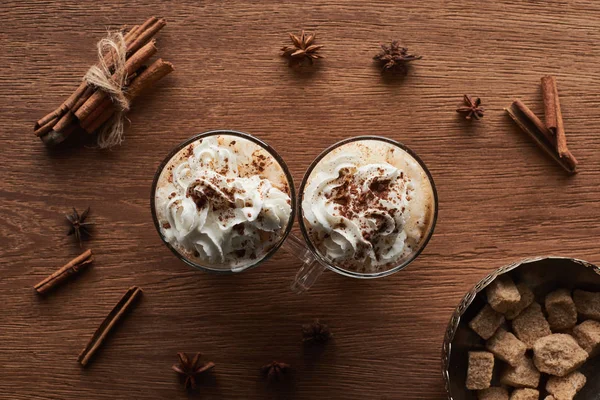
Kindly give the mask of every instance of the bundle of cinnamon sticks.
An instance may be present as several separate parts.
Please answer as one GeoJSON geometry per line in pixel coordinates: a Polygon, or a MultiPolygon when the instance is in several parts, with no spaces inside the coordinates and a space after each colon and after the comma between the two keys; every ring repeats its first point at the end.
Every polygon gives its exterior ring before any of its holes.
{"type": "Polygon", "coordinates": [[[570,173],[576,173],[577,169],[578,161],[568,149],[561,109],[557,90],[556,79],[552,76],[546,76],[541,79],[541,83],[544,106],[544,115],[545,123],[540,120],[521,100],[515,100],[506,110],[509,115],[519,126],[522,130],[535,140],[535,142],[563,168],[570,173]]]}
{"type": "MultiPolygon", "coordinates": [[[[86,132],[90,134],[95,132],[117,112],[113,99],[106,92],[83,81],[75,91],[57,109],[43,117],[35,124],[34,132],[46,145],[55,145],[62,142],[74,132],[86,132]]],[[[157,51],[153,37],[166,25],[166,20],[153,17],[141,25],[132,27],[123,37],[126,46],[125,81],[125,97],[130,101],[134,99],[145,89],[150,87],[173,70],[172,64],[161,59],[155,61],[146,67],[144,65],[157,51]]],[[[104,55],[104,61],[109,67],[114,68],[111,52],[104,55]]]]}

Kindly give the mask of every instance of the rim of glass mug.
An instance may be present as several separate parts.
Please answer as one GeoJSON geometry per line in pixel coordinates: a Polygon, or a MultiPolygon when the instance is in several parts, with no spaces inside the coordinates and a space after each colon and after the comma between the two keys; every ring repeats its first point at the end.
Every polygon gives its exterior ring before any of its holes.
{"type": "Polygon", "coordinates": [[[367,279],[378,278],[390,275],[405,268],[417,258],[426,247],[432,236],[437,222],[438,206],[438,196],[434,180],[428,168],[421,158],[412,150],[407,146],[397,141],[382,136],[372,135],[361,135],[339,141],[322,151],[309,166],[303,178],[297,194],[298,218],[301,233],[308,248],[312,254],[323,266],[340,274],[354,278],[367,279]],[[305,223],[302,206],[304,191],[306,185],[309,177],[316,165],[328,154],[335,149],[348,143],[363,140],[374,140],[386,142],[398,147],[407,153],[417,161],[425,173],[431,185],[433,194],[433,214],[428,231],[418,250],[400,264],[385,271],[370,273],[362,273],[350,271],[336,266],[330,261],[325,258],[317,251],[309,237],[305,223]]]}
{"type": "Polygon", "coordinates": [[[276,150],[265,142],[248,133],[232,130],[211,130],[192,136],[176,146],[171,150],[158,167],[153,179],[151,190],[151,209],[154,225],[160,238],[167,247],[182,261],[190,266],[199,270],[223,274],[234,274],[246,271],[256,267],[266,261],[276,253],[286,239],[292,229],[296,213],[296,197],[293,179],[286,163],[276,150]],[[259,260],[238,271],[234,271],[226,269],[220,269],[197,263],[185,257],[170,244],[161,233],[158,219],[156,211],[155,199],[158,182],[164,168],[177,153],[186,146],[202,138],[217,135],[223,135],[236,136],[250,141],[265,149],[278,163],[284,173],[288,184],[291,203],[291,213],[286,227],[278,242],[259,260]]]}

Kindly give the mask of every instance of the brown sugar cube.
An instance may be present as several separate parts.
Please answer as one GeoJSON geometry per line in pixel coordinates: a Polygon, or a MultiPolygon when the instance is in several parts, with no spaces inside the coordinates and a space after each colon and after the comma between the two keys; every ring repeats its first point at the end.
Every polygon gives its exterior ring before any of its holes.
{"type": "Polygon", "coordinates": [[[468,370],[466,384],[467,389],[472,390],[480,390],[489,388],[492,379],[494,363],[494,357],[492,353],[483,351],[479,352],[468,352],[468,370]]]}
{"type": "Polygon", "coordinates": [[[519,389],[515,389],[511,395],[510,400],[539,400],[539,391],[534,389],[526,388],[523,388],[519,389]]]}
{"type": "Polygon", "coordinates": [[[486,348],[494,354],[499,359],[506,362],[515,367],[523,358],[527,349],[526,345],[511,333],[504,330],[505,329],[500,328],[496,332],[486,343],[486,348]]]}
{"type": "Polygon", "coordinates": [[[514,367],[509,365],[503,372],[500,378],[501,383],[505,385],[517,388],[521,388],[525,387],[532,388],[537,388],[539,384],[541,374],[536,368],[531,358],[523,357],[520,363],[514,367]]]}
{"type": "Polygon", "coordinates": [[[541,372],[560,377],[565,376],[579,367],[588,359],[588,353],[582,349],[573,337],[567,334],[553,334],[537,340],[534,345],[533,350],[534,354],[533,359],[536,367],[541,372]]]}
{"type": "Polygon", "coordinates": [[[594,356],[600,353],[600,322],[592,320],[588,320],[576,326],[573,330],[573,336],[581,347],[591,356],[594,356]]]}
{"type": "Polygon", "coordinates": [[[579,391],[583,388],[586,383],[586,378],[582,373],[575,371],[563,377],[550,377],[546,384],[546,389],[556,400],[572,400],[579,391]]]}
{"type": "Polygon", "coordinates": [[[573,328],[577,322],[577,310],[569,290],[565,289],[560,289],[548,294],[545,299],[545,306],[548,317],[548,322],[552,331],[564,331],[573,328]]]}
{"type": "Polygon", "coordinates": [[[544,400],[557,400],[554,396],[550,395],[549,395],[545,397],[544,400]]]}
{"type": "Polygon", "coordinates": [[[600,293],[596,292],[589,292],[581,290],[575,290],[573,298],[578,313],[583,317],[588,319],[592,319],[600,321],[600,293]]]}
{"type": "Polygon", "coordinates": [[[479,400],[509,400],[509,394],[507,389],[503,387],[490,387],[490,388],[478,391],[477,395],[479,400]]]}
{"type": "Polygon", "coordinates": [[[486,293],[488,302],[493,309],[501,313],[505,313],[518,304],[521,298],[519,291],[510,277],[506,275],[500,275],[486,287],[486,293]]]}
{"type": "Polygon", "coordinates": [[[540,338],[550,335],[552,333],[549,325],[543,314],[541,306],[534,301],[529,307],[524,310],[521,314],[512,321],[512,326],[514,334],[523,342],[526,344],[527,348],[532,348],[534,343],[540,338]]]}
{"type": "Polygon", "coordinates": [[[469,327],[485,340],[489,339],[504,322],[505,320],[504,316],[492,309],[489,305],[485,305],[483,309],[469,323],[469,327]]]}
{"type": "Polygon", "coordinates": [[[534,294],[530,288],[524,283],[519,283],[516,285],[521,297],[521,299],[515,306],[510,308],[505,314],[506,319],[511,320],[517,317],[521,312],[532,304],[534,300],[534,294]]]}

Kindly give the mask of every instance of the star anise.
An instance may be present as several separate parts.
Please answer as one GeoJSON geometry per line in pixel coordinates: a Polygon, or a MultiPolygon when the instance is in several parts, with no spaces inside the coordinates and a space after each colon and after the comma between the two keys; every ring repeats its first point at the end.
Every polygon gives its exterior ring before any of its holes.
{"type": "Polygon", "coordinates": [[[215,367],[215,363],[211,362],[204,364],[200,362],[201,353],[196,353],[192,360],[190,360],[187,354],[179,351],[178,356],[180,363],[172,365],[172,369],[183,377],[185,377],[184,386],[186,388],[196,389],[196,379],[203,373],[215,367]]]}
{"type": "Polygon", "coordinates": [[[407,62],[421,59],[423,56],[412,55],[408,54],[408,49],[400,46],[399,41],[392,41],[390,45],[382,44],[381,47],[381,51],[373,57],[381,66],[383,72],[397,72],[406,75],[408,68],[407,62]]]}
{"type": "Polygon", "coordinates": [[[478,97],[473,98],[466,94],[465,93],[464,100],[465,106],[460,107],[455,110],[459,113],[465,114],[465,118],[468,120],[474,119],[478,120],[482,118],[484,114],[484,108],[480,105],[482,101],[478,97]]]}
{"type": "Polygon", "coordinates": [[[270,382],[280,382],[284,380],[292,367],[288,364],[276,361],[272,361],[271,363],[265,365],[261,368],[261,372],[264,377],[270,382]]]}
{"type": "Polygon", "coordinates": [[[321,323],[318,319],[310,324],[306,324],[302,326],[302,330],[303,342],[308,343],[323,344],[327,342],[332,336],[332,335],[328,326],[321,323]]]}
{"type": "Polygon", "coordinates": [[[302,29],[300,36],[289,33],[293,46],[285,46],[281,49],[282,53],[282,56],[288,58],[289,66],[294,66],[299,65],[306,61],[307,61],[312,65],[314,59],[324,58],[317,51],[324,47],[323,45],[315,45],[314,42],[316,38],[316,34],[312,33],[306,33],[302,29]]]}
{"type": "Polygon", "coordinates": [[[67,219],[71,225],[69,230],[66,236],[74,235],[79,243],[79,246],[82,247],[82,239],[91,236],[89,228],[94,223],[85,222],[90,210],[90,206],[80,215],[73,206],[73,214],[66,214],[67,219]]]}

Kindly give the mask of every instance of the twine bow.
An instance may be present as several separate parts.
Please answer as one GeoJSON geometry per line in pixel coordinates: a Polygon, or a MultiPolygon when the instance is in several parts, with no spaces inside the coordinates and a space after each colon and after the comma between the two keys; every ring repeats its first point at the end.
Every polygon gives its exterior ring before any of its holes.
{"type": "Polygon", "coordinates": [[[130,104],[129,99],[125,96],[127,78],[126,67],[125,69],[126,60],[127,46],[122,32],[109,32],[106,38],[101,39],[97,44],[99,63],[89,68],[83,79],[90,85],[96,87],[105,92],[109,95],[117,109],[111,119],[104,123],[98,132],[98,146],[101,148],[108,148],[120,144],[123,140],[125,114],[129,110],[130,104]]]}

